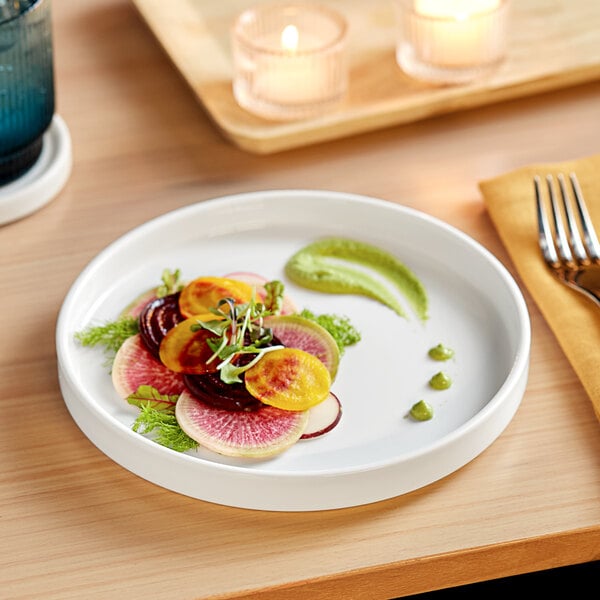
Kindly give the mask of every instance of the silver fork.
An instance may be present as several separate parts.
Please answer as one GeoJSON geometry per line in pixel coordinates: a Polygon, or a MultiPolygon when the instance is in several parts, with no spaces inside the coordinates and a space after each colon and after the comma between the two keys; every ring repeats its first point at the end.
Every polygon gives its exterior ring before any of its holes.
{"type": "Polygon", "coordinates": [[[544,260],[553,274],[562,282],[586,296],[600,306],[600,244],[585,203],[581,189],[575,174],[571,173],[569,177],[576,209],[579,219],[579,227],[576,220],[565,178],[561,173],[557,177],[562,199],[562,205],[567,227],[566,231],[564,221],[556,194],[554,180],[550,174],[545,177],[552,215],[553,229],[551,229],[542,197],[542,185],[540,176],[535,176],[534,183],[538,221],[539,243],[544,260]]]}

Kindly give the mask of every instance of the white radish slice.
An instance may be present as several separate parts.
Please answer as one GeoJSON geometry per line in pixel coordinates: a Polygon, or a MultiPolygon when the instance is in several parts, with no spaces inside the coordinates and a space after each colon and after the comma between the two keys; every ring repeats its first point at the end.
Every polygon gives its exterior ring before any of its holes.
{"type": "Polygon", "coordinates": [[[199,400],[186,390],[180,396],[177,402],[175,414],[180,427],[190,437],[206,448],[222,455],[237,457],[260,458],[273,456],[282,452],[297,442],[304,431],[308,420],[308,411],[288,411],[269,406],[265,406],[255,411],[231,411],[211,407],[199,400]]]}
{"type": "MultiPolygon", "coordinates": [[[[225,275],[223,277],[240,281],[256,287],[257,293],[261,302],[266,296],[266,291],[264,286],[269,280],[261,275],[250,272],[241,271],[237,272],[233,272],[225,275]]],[[[289,296],[284,294],[281,312],[282,315],[298,313],[298,309],[295,303],[289,296]]]]}
{"type": "Polygon", "coordinates": [[[308,423],[300,439],[311,439],[322,435],[330,431],[339,423],[342,413],[342,409],[341,404],[337,396],[330,392],[326,399],[317,405],[309,409],[308,423]]]}

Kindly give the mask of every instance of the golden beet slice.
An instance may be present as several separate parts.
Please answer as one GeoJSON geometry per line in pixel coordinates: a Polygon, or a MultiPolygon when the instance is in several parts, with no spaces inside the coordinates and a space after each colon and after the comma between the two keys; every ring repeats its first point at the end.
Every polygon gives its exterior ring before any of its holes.
{"type": "Polygon", "coordinates": [[[255,365],[245,372],[245,385],[251,395],[268,405],[287,410],[301,411],[306,410],[322,402],[328,395],[331,384],[331,377],[327,368],[318,358],[302,350],[293,348],[283,348],[266,353],[255,365]]]}
{"type": "Polygon", "coordinates": [[[205,341],[216,334],[204,329],[193,331],[191,327],[199,322],[196,316],[183,321],[168,331],[160,343],[159,356],[162,363],[168,368],[178,373],[197,374],[216,371],[218,359],[209,364],[206,362],[213,356],[213,351],[205,341]]]}
{"type": "MultiPolygon", "coordinates": [[[[187,284],[181,292],[179,300],[179,307],[182,314],[187,317],[210,314],[210,309],[217,306],[220,300],[227,298],[232,298],[236,304],[250,302],[252,295],[252,287],[244,282],[221,277],[211,277],[207,276],[198,278],[187,284]]],[[[226,307],[222,309],[227,312],[226,307]]]]}

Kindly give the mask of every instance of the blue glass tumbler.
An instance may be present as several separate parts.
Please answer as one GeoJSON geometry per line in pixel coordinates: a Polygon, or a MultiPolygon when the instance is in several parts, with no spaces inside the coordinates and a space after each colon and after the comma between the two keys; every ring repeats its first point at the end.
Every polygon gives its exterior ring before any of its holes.
{"type": "Polygon", "coordinates": [[[24,174],[37,160],[42,150],[44,134],[50,125],[55,111],[54,78],[51,19],[51,0],[0,0],[0,185],[6,184],[24,174]]]}

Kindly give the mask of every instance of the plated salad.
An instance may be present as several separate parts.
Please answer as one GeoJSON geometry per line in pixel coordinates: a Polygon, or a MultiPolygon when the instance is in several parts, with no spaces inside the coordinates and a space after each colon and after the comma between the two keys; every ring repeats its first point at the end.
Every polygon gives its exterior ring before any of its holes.
{"type": "MultiPolygon", "coordinates": [[[[318,437],[332,430],[340,421],[343,405],[331,389],[345,348],[360,341],[360,335],[347,318],[329,314],[317,315],[306,309],[299,310],[279,280],[270,280],[255,273],[235,272],[220,276],[202,276],[181,284],[179,271],[164,270],[161,284],[135,299],[116,322],[89,328],[75,336],[84,345],[101,345],[115,354],[110,359],[113,386],[120,397],[140,409],[132,429],[174,450],[185,451],[202,447],[226,456],[260,458],[275,456],[301,440],[318,437]]],[[[428,320],[428,293],[416,275],[397,258],[378,247],[346,238],[325,238],[303,247],[286,262],[285,273],[293,282],[306,288],[333,294],[358,294],[384,304],[398,317],[408,316],[397,297],[399,292],[421,322],[428,320]]],[[[407,415],[419,422],[433,418],[433,408],[422,399],[412,405],[407,415]]],[[[429,380],[429,387],[438,390],[449,388],[452,381],[441,371],[429,380]]],[[[440,344],[430,350],[429,358],[445,361],[453,356],[452,350],[440,344]]]]}
{"type": "Polygon", "coordinates": [[[340,421],[343,406],[331,390],[345,346],[357,343],[361,336],[346,318],[333,315],[317,315],[307,310],[299,310],[291,298],[285,294],[283,284],[253,273],[239,272],[221,276],[202,276],[181,284],[179,271],[164,270],[161,285],[146,292],[132,302],[116,321],[89,328],[75,334],[80,343],[89,346],[103,346],[110,354],[110,368],[114,389],[123,400],[139,408],[139,413],[132,426],[133,430],[177,451],[185,451],[202,447],[226,456],[261,458],[277,455],[301,440],[318,437],[332,430],[340,421]]]}

